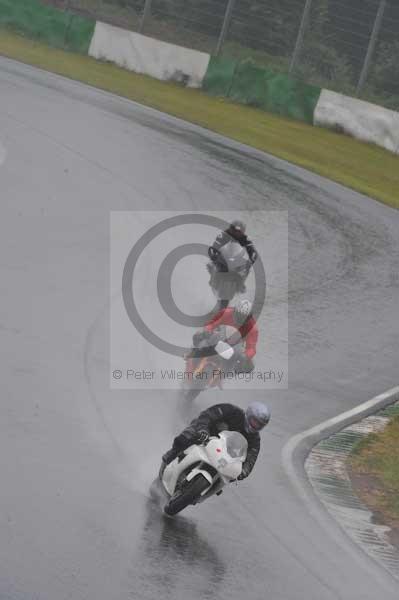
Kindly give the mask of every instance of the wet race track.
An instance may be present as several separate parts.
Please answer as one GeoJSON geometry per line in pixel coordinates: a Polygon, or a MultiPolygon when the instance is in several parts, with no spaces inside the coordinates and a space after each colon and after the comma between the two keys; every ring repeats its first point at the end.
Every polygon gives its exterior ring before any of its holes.
{"type": "MultiPolygon", "coordinates": [[[[397,598],[398,585],[343,536],[331,536],[313,520],[309,507],[299,500],[282,466],[281,450],[292,435],[352,407],[397,384],[399,219],[398,212],[290,165],[164,115],[70,81],[4,59],[0,61],[1,307],[0,315],[2,380],[0,538],[0,598],[6,600],[72,600],[233,599],[308,600],[397,598]],[[164,519],[148,491],[162,455],[183,423],[174,391],[110,391],[109,378],[109,211],[134,210],[289,210],[289,389],[266,392],[273,415],[253,477],[173,521],[164,519]]],[[[198,411],[217,401],[231,401],[245,407],[247,399],[237,392],[204,395],[197,403],[198,411]]],[[[263,400],[266,394],[256,391],[250,397],[263,400]]]]}

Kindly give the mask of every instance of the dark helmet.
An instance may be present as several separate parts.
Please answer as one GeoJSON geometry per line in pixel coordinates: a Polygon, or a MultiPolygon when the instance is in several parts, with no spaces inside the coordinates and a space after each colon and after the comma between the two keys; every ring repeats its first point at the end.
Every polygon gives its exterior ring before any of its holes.
{"type": "Polygon", "coordinates": [[[230,228],[238,233],[244,234],[246,230],[246,226],[244,222],[240,220],[235,220],[231,222],[230,227],[230,228]]]}
{"type": "Polygon", "coordinates": [[[244,324],[250,317],[252,313],[252,305],[250,301],[245,298],[237,303],[233,310],[233,318],[236,324],[240,326],[244,324]]]}
{"type": "Polygon", "coordinates": [[[265,404],[256,401],[249,404],[249,405],[245,412],[245,428],[248,433],[253,433],[261,431],[269,422],[271,415],[269,408],[265,404]]]}

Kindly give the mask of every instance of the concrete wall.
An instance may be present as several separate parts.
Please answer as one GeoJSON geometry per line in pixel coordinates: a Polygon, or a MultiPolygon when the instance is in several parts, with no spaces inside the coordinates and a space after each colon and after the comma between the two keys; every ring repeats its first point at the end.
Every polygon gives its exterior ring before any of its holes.
{"type": "Polygon", "coordinates": [[[103,23],[97,22],[89,50],[89,55],[97,59],[108,60],[134,72],[146,74],[160,80],[170,80],[184,83],[190,87],[201,87],[203,79],[207,70],[210,58],[209,54],[177,46],[103,23]]]}
{"type": "Polygon", "coordinates": [[[399,113],[373,104],[327,90],[322,91],[314,113],[314,125],[337,130],[363,141],[376,144],[396,153],[399,153],[399,113]]]}
{"type": "Polygon", "coordinates": [[[262,109],[344,133],[360,140],[381,146],[390,151],[399,154],[399,113],[376,105],[304,83],[283,73],[275,72],[247,61],[239,61],[217,57],[212,57],[208,54],[161,41],[100,22],[95,23],[76,15],[44,5],[38,0],[0,0],[0,25],[21,32],[29,37],[44,41],[50,46],[59,47],[89,55],[97,59],[109,61],[134,72],[146,74],[160,80],[175,81],[191,87],[203,88],[209,94],[224,96],[240,103],[256,106],[262,109]]]}

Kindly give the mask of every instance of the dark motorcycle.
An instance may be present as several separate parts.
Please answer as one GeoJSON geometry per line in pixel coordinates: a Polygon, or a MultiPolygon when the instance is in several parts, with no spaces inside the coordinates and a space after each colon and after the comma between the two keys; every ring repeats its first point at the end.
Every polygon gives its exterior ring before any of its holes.
{"type": "Polygon", "coordinates": [[[244,293],[246,289],[245,282],[251,268],[252,264],[246,249],[234,240],[227,243],[218,250],[213,249],[214,261],[208,264],[208,268],[211,277],[209,283],[213,291],[217,298],[226,303],[231,300],[238,293],[244,293]]]}

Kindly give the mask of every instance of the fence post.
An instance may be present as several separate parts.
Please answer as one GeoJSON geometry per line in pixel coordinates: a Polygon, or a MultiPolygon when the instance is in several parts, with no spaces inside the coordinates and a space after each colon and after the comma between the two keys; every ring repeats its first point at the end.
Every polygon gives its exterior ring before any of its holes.
{"type": "Polygon", "coordinates": [[[229,29],[233,13],[234,7],[236,0],[228,0],[228,3],[226,9],[223,23],[221,31],[219,37],[215,53],[217,57],[220,53],[229,29]]]}
{"type": "MultiPolygon", "coordinates": [[[[69,20],[64,32],[63,48],[66,49],[67,45],[67,40],[70,30],[74,15],[71,11],[69,20]]],[[[64,12],[66,13],[70,12],[70,0],[66,0],[66,2],[64,6],[64,12]]]]}
{"type": "Polygon", "coordinates": [[[307,27],[309,20],[311,7],[312,5],[312,0],[306,0],[298,33],[295,46],[292,57],[289,69],[289,74],[292,74],[295,68],[302,48],[304,37],[307,27]]]}
{"type": "Polygon", "coordinates": [[[362,69],[357,86],[356,91],[357,97],[361,92],[367,78],[369,70],[371,60],[374,53],[375,47],[377,42],[383,19],[386,6],[386,0],[380,0],[380,2],[374,23],[373,29],[371,34],[369,43],[366,55],[362,69]]]}
{"type": "Polygon", "coordinates": [[[144,28],[145,24],[150,16],[151,16],[151,12],[152,0],[145,0],[145,1],[142,18],[140,23],[139,32],[140,33],[144,32],[144,28]]]}

